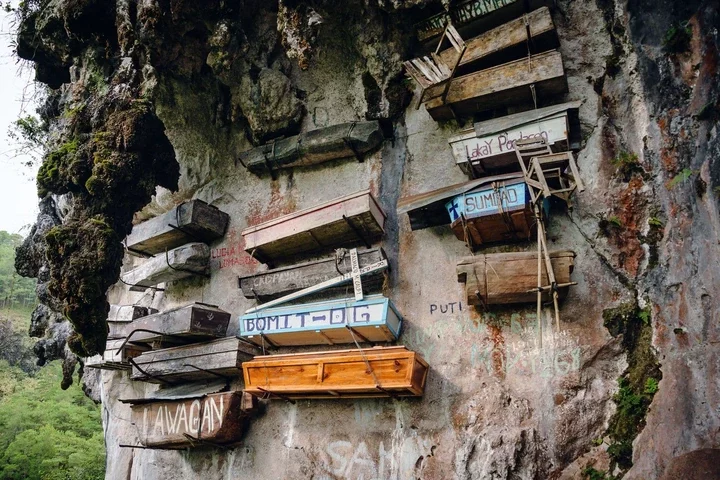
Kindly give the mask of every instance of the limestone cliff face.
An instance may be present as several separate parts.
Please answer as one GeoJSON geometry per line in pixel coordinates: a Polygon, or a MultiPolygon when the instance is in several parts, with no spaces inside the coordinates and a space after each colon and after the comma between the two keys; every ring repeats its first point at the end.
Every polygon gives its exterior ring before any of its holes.
{"type": "MultiPolygon", "coordinates": [[[[222,247],[242,252],[240,231],[248,225],[370,187],[389,216],[383,245],[393,265],[388,294],[407,320],[400,342],[422,354],[432,367],[424,397],[416,400],[385,400],[272,402],[251,427],[241,447],[229,450],[156,451],[119,447],[138,443],[127,407],[116,400],[148,394],[156,387],[129,381],[126,373],[104,372],[89,389],[103,400],[109,478],[440,478],[487,479],[580,478],[588,466],[630,478],[685,478],[687,466],[716,461],[720,423],[717,343],[720,306],[720,147],[719,10],[715,1],[557,0],[554,11],[570,93],[552,101],[579,100],[584,146],[577,161],[588,189],[575,197],[572,212],[553,215],[548,228],[551,248],[576,251],[575,286],[562,304],[560,332],[545,318],[540,348],[534,306],[484,311],[461,305],[462,286],[456,282],[455,261],[468,253],[447,228],[411,232],[407,218],[396,214],[397,199],[464,181],[446,141],[462,127],[455,122],[435,123],[423,108],[416,110],[402,72],[402,61],[414,55],[413,24],[446,6],[440,1],[301,1],[53,0],[27,3],[18,37],[18,55],[36,62],[38,80],[50,85],[55,144],[39,182],[44,204],[37,228],[18,256],[22,273],[40,278],[41,300],[32,333],[49,335],[42,356],[56,358],[74,326],[70,347],[83,356],[99,346],[105,288],[93,289],[75,278],[82,273],[108,289],[108,302],[168,308],[195,300],[216,304],[238,316],[253,304],[239,294],[236,277],[263,268],[243,252],[220,258],[222,247]],[[211,245],[215,254],[211,279],[175,281],[163,292],[132,293],[116,281],[118,272],[138,261],[114,251],[134,221],[155,217],[188,197],[208,201],[231,215],[227,237],[211,245]],[[240,153],[271,138],[362,119],[379,119],[389,139],[362,163],[349,159],[257,178],[236,162],[240,153]],[[49,194],[60,194],[70,208],[58,214],[49,194]],[[47,256],[47,233],[56,225],[67,227],[50,236],[57,254],[47,256]],[[86,262],[91,252],[107,250],[94,265],[86,262]],[[676,458],[697,450],[693,463],[676,458]],[[64,268],[70,258],[81,262],[76,270],[64,268]]],[[[511,248],[534,251],[532,243],[511,248]]]]}

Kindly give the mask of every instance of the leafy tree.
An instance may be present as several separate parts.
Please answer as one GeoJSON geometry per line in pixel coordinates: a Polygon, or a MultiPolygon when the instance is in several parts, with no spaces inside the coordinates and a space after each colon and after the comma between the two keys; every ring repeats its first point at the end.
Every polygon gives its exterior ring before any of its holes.
{"type": "Polygon", "coordinates": [[[16,307],[31,307],[35,302],[35,288],[36,280],[22,277],[15,272],[14,264],[15,258],[15,248],[22,243],[23,237],[17,234],[13,234],[0,230],[0,308],[12,309],[16,307]]]}

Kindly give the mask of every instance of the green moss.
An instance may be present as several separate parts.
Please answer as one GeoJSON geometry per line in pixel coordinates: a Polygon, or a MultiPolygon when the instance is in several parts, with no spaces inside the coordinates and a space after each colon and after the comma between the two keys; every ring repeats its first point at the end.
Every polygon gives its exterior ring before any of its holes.
{"type": "Polygon", "coordinates": [[[663,48],[668,53],[681,53],[687,51],[690,46],[690,42],[692,38],[692,29],[688,22],[680,24],[676,24],[670,27],[663,38],[663,48]]]}
{"type": "Polygon", "coordinates": [[[79,145],[78,140],[74,139],[61,145],[55,150],[46,155],[44,160],[39,170],[37,178],[38,194],[41,198],[45,197],[48,193],[63,194],[71,191],[78,191],[80,186],[84,184],[85,179],[89,172],[88,167],[83,157],[78,153],[79,145]]]}
{"type": "Polygon", "coordinates": [[[622,343],[627,353],[628,367],[618,381],[619,389],[613,399],[617,407],[616,412],[610,421],[607,433],[612,442],[608,448],[608,452],[613,462],[623,470],[629,469],[632,465],[632,442],[645,425],[645,416],[654,395],[657,391],[657,385],[662,376],[651,345],[652,337],[651,314],[650,309],[640,309],[636,303],[627,303],[615,308],[604,310],[603,317],[605,326],[613,336],[622,336],[622,343]]]}

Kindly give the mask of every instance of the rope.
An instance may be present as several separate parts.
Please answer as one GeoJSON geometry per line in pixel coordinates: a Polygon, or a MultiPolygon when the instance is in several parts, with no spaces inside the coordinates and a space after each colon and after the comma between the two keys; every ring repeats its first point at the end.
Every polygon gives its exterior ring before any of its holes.
{"type": "Polygon", "coordinates": [[[352,329],[349,329],[354,342],[360,353],[362,358],[365,363],[367,368],[366,372],[371,374],[377,388],[381,387],[380,383],[368,360],[358,342],[352,329]]]}

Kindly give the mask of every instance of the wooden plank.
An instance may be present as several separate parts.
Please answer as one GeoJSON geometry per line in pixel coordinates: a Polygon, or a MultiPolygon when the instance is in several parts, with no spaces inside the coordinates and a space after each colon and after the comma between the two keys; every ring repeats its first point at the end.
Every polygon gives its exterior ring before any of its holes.
{"type": "Polygon", "coordinates": [[[351,298],[272,308],[244,315],[239,318],[239,336],[260,345],[267,340],[275,346],[289,346],[348,343],[369,341],[376,342],[394,341],[399,337],[402,326],[402,318],[390,300],[380,295],[374,295],[358,301],[351,298]],[[353,331],[348,330],[347,326],[352,327],[353,331]]]}
{"type": "Polygon", "coordinates": [[[198,303],[195,303],[139,318],[132,322],[129,328],[130,342],[137,344],[139,343],[150,344],[154,342],[164,341],[172,343],[189,343],[200,340],[225,337],[231,316],[230,313],[216,307],[198,303]],[[160,333],[151,333],[151,331],[160,333]]]}
{"type": "MultiPolygon", "coordinates": [[[[326,281],[340,274],[345,274],[351,271],[349,254],[339,258],[336,256],[314,261],[266,271],[239,278],[239,285],[245,297],[252,299],[257,297],[259,301],[265,302],[326,281]]],[[[363,268],[386,259],[385,254],[381,248],[358,250],[359,267],[363,268]]],[[[385,276],[383,272],[375,272],[362,277],[363,289],[369,293],[376,293],[380,291],[384,282],[385,276]]],[[[346,290],[346,286],[338,286],[324,291],[328,294],[334,294],[346,290]]]]}
{"type": "Polygon", "coordinates": [[[247,429],[250,419],[257,414],[257,400],[250,395],[240,391],[204,395],[191,399],[172,401],[161,401],[131,406],[131,423],[137,427],[140,444],[150,448],[175,449],[210,445],[225,446],[237,444],[247,429]]]}
{"type": "MultiPolygon", "coordinates": [[[[546,6],[524,15],[519,17],[466,41],[467,48],[458,67],[462,71],[463,67],[484,68],[514,60],[527,56],[529,47],[535,53],[559,47],[559,42],[549,10],[546,6]],[[530,43],[528,43],[528,32],[530,37],[530,43]]],[[[458,55],[455,48],[449,48],[440,52],[439,56],[447,64],[453,64],[456,60],[458,55]]]]}
{"type": "Polygon", "coordinates": [[[192,381],[196,380],[217,378],[218,376],[233,377],[239,375],[240,364],[258,351],[235,337],[229,337],[207,342],[150,351],[144,353],[135,359],[137,366],[133,366],[131,379],[154,383],[192,381]]]}
{"type": "Polygon", "coordinates": [[[386,216],[368,189],[330,201],[323,204],[246,228],[242,233],[246,245],[245,250],[255,258],[265,263],[283,259],[289,259],[312,253],[318,253],[340,247],[362,244],[358,232],[366,242],[371,242],[379,238],[384,232],[383,228],[386,216]]]}
{"type": "Polygon", "coordinates": [[[445,87],[431,87],[427,93],[426,109],[436,121],[453,119],[455,114],[468,115],[498,107],[534,101],[529,86],[534,84],[537,98],[546,99],[569,91],[560,53],[555,50],[551,51],[458,77],[451,80],[445,103],[440,99],[445,87]]]}
{"type": "Polygon", "coordinates": [[[102,355],[98,355],[85,359],[84,365],[91,368],[106,369],[112,370],[131,369],[129,359],[134,358],[151,348],[147,346],[128,344],[124,345],[124,339],[117,339],[106,341],[106,349],[102,355]]]}
{"type": "MultiPolygon", "coordinates": [[[[473,243],[476,248],[485,244],[530,241],[536,230],[535,219],[532,209],[530,205],[519,211],[511,212],[509,218],[499,213],[467,220],[467,227],[473,235],[473,243]]],[[[452,231],[459,240],[465,241],[465,232],[461,220],[457,220],[451,224],[452,231]]]]}
{"type": "Polygon", "coordinates": [[[269,144],[246,151],[240,155],[240,160],[246,168],[257,175],[268,173],[272,170],[285,169],[294,167],[314,165],[337,159],[353,157],[362,157],[379,146],[384,139],[378,120],[368,121],[349,122],[311,131],[287,138],[281,139],[269,144]]]}
{"type": "MultiPolygon", "coordinates": [[[[536,292],[530,291],[537,288],[537,255],[534,251],[496,254],[479,255],[462,259],[457,265],[458,282],[466,284],[466,294],[468,305],[478,305],[532,303],[536,301],[537,296],[536,292]]],[[[555,251],[550,253],[553,271],[558,285],[570,283],[570,276],[573,270],[575,253],[571,251],[555,251]]],[[[549,283],[545,263],[541,262],[541,274],[545,284],[549,283]]],[[[561,299],[567,295],[570,286],[559,288],[558,292],[561,299]]],[[[549,292],[543,292],[543,301],[553,300],[549,292]]]]}
{"type": "Polygon", "coordinates": [[[142,264],[126,273],[122,274],[122,282],[130,286],[130,291],[142,291],[150,287],[163,283],[177,280],[195,275],[207,275],[209,271],[210,249],[205,243],[189,243],[160,255],[145,260],[142,264]]]}
{"type": "Polygon", "coordinates": [[[282,355],[259,356],[243,364],[243,373],[247,392],[260,397],[275,394],[287,398],[348,398],[400,396],[422,396],[429,365],[416,353],[408,350],[403,346],[397,347],[377,347],[360,351],[356,349],[352,350],[332,351],[282,355]]]}
{"type": "Polygon", "coordinates": [[[229,220],[229,215],[210,205],[200,200],[192,200],[183,203],[164,214],[134,226],[130,235],[126,238],[125,243],[128,249],[151,254],[157,254],[190,242],[202,242],[209,243],[223,236],[229,220]]]}

